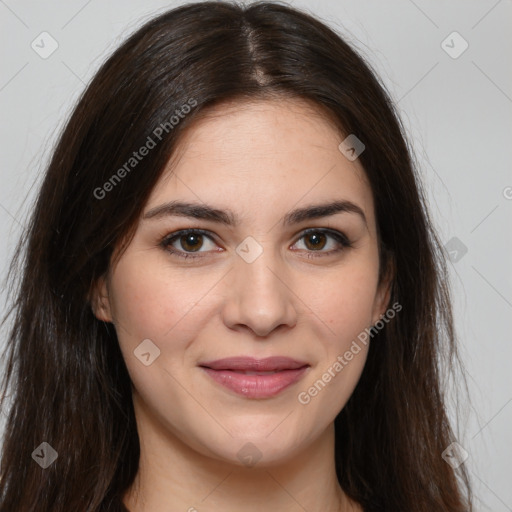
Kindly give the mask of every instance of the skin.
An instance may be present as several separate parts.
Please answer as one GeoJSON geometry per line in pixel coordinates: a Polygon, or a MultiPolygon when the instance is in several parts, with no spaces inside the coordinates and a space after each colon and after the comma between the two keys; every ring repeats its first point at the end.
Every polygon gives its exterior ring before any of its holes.
{"type": "Polygon", "coordinates": [[[141,218],[134,237],[116,265],[98,283],[92,306],[98,319],[114,323],[133,386],[133,397],[141,448],[140,466],[135,482],[123,499],[131,512],[265,510],[293,511],[362,511],[339,487],[334,466],[334,419],[348,401],[364,368],[368,347],[362,344],[359,353],[307,404],[300,404],[298,394],[309,389],[349,348],[353,340],[385,313],[389,299],[389,281],[379,283],[378,243],[372,193],[359,160],[349,161],[337,148],[344,137],[318,108],[302,100],[288,99],[223,105],[192,124],[151,194],[143,213],[171,200],[182,200],[232,210],[241,220],[232,228],[209,220],[172,216],[141,218]],[[282,355],[309,362],[310,367],[300,380],[273,398],[253,399],[238,395],[215,382],[198,366],[200,362],[238,355],[260,358],[282,355]],[[366,221],[356,213],[346,212],[283,227],[283,215],[296,208],[325,203],[335,200],[348,200],[362,208],[366,221]],[[183,259],[166,251],[159,243],[169,234],[188,228],[205,229],[211,236],[191,240],[177,237],[172,243],[174,250],[200,255],[199,259],[183,259]],[[315,246],[303,232],[307,228],[330,229],[346,234],[353,246],[346,249],[328,234],[315,246]],[[147,367],[132,353],[144,339],[151,339],[161,354],[147,367]],[[250,264],[235,250],[250,235],[264,251],[250,264]],[[256,465],[249,468],[236,454],[249,441],[261,456],[256,465]]]}

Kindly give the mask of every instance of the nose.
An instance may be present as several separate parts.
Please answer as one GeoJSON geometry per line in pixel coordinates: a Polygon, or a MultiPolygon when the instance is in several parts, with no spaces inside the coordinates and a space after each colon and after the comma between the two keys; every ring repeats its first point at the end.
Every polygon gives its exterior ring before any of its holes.
{"type": "Polygon", "coordinates": [[[241,258],[237,258],[234,264],[234,268],[228,273],[226,287],[228,291],[222,313],[224,323],[231,329],[237,330],[248,329],[259,337],[265,337],[278,328],[284,326],[290,328],[296,325],[297,319],[297,305],[300,301],[294,293],[292,284],[284,266],[277,258],[273,258],[270,250],[266,249],[256,260],[250,263],[241,258]]]}

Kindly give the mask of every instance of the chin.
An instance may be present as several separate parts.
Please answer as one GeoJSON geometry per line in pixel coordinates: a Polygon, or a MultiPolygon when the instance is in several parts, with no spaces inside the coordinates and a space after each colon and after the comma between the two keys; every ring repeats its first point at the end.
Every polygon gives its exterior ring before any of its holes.
{"type": "Polygon", "coordinates": [[[294,458],[304,447],[304,437],[292,434],[289,429],[284,429],[280,432],[272,432],[272,429],[264,428],[255,433],[255,430],[246,430],[245,434],[229,436],[228,443],[219,450],[210,446],[210,450],[215,453],[217,457],[229,463],[244,467],[259,467],[257,468],[277,466],[288,462],[294,458]]]}

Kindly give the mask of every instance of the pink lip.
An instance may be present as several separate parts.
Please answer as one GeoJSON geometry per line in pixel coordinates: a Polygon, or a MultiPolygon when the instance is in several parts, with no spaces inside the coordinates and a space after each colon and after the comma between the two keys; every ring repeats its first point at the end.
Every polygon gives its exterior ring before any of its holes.
{"type": "Polygon", "coordinates": [[[276,395],[300,379],[310,364],[285,357],[271,357],[263,359],[256,359],[248,357],[234,357],[201,363],[199,366],[215,381],[229,389],[247,398],[268,398],[276,395]],[[268,372],[275,371],[276,373],[256,375],[248,375],[242,372],[268,372]]]}

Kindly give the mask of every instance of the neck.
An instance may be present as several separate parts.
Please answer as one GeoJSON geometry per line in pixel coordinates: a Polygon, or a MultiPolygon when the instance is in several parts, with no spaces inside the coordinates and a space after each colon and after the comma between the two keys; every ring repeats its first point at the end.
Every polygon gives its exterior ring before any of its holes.
{"type": "Polygon", "coordinates": [[[145,412],[138,410],[137,421],[140,443],[140,455],[139,468],[134,482],[122,500],[130,512],[200,512],[208,510],[243,510],[247,512],[254,512],[268,509],[283,512],[323,511],[338,512],[354,512],[362,510],[343,493],[337,480],[334,461],[334,425],[332,424],[305,450],[270,466],[258,463],[251,468],[204,455],[193,449],[145,412]]]}

